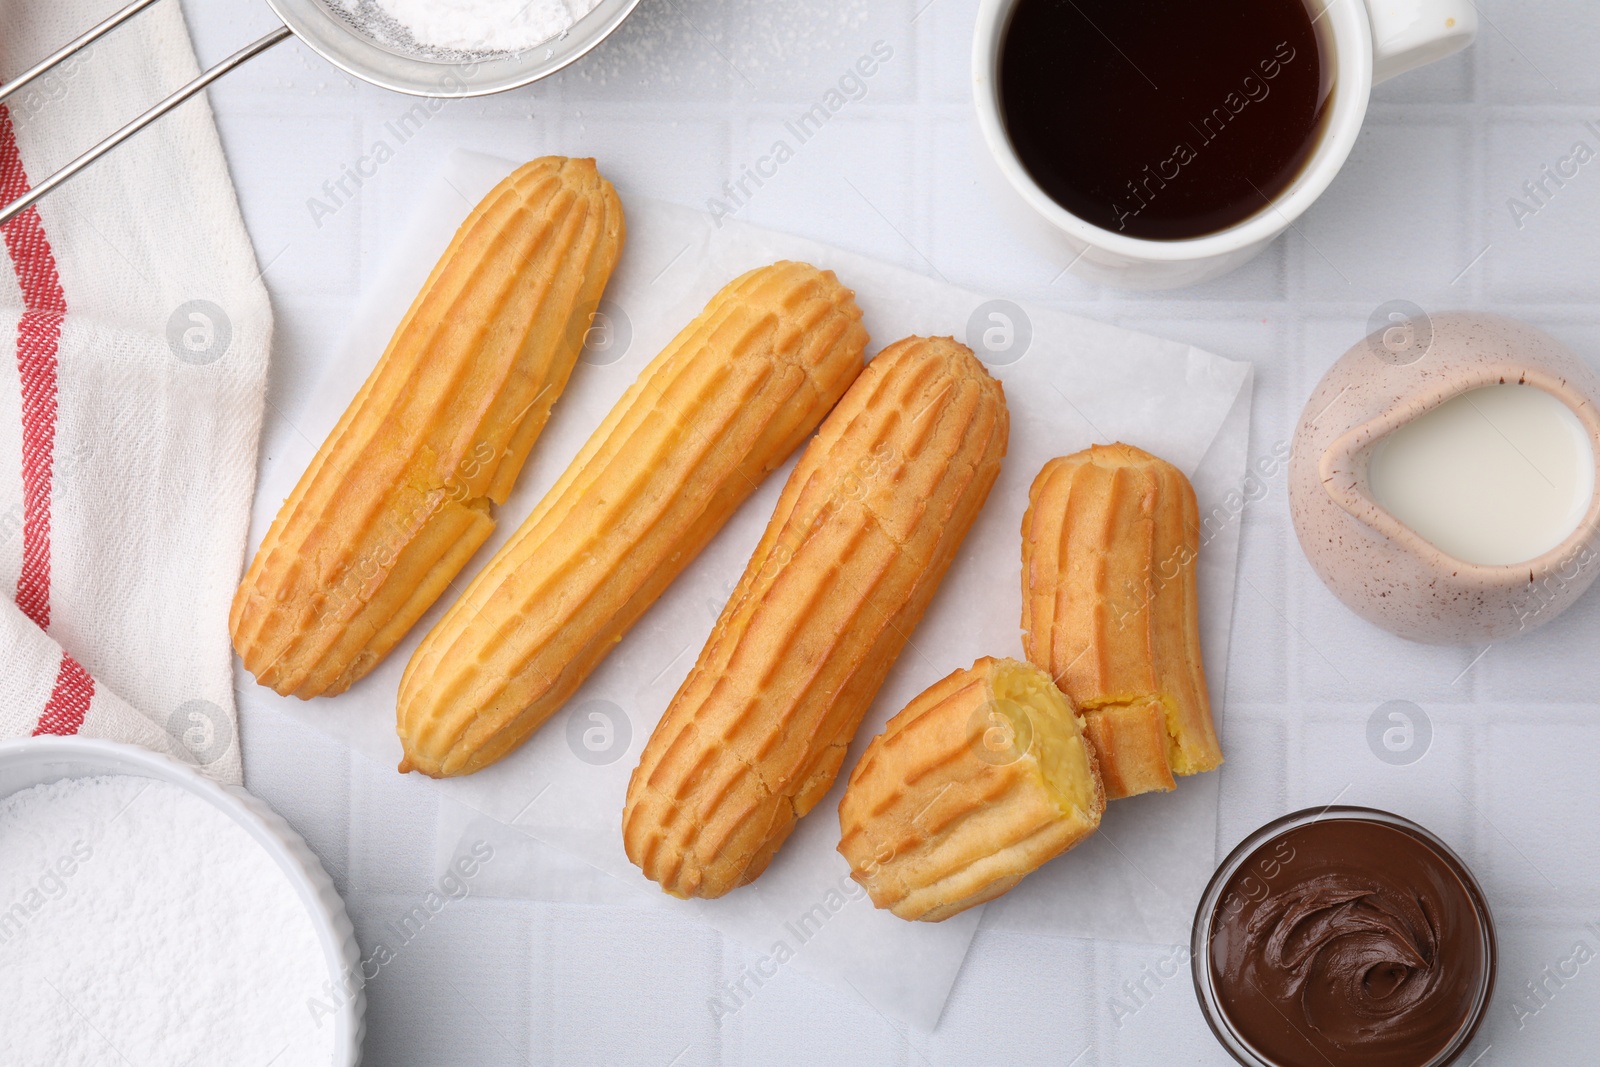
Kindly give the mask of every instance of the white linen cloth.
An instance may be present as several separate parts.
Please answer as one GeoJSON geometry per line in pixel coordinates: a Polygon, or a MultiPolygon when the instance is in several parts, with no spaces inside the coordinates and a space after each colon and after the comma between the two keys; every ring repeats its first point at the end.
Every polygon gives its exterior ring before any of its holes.
{"type": "MultiPolygon", "coordinates": [[[[220,781],[238,783],[242,775],[226,619],[247,535],[272,317],[206,100],[195,98],[5,226],[0,295],[0,737],[73,733],[139,744],[192,762],[220,781]]],[[[153,7],[0,105],[0,201],[9,201],[199,72],[180,10],[170,2],[153,7]]],[[[113,0],[43,0],[0,5],[0,78],[13,76],[121,6],[113,0]]]]}

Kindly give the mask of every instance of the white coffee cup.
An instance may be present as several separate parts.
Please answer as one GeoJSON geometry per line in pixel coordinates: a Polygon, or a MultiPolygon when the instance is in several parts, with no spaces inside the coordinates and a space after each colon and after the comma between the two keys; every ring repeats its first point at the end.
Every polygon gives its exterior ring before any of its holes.
{"type": "Polygon", "coordinates": [[[1310,0],[1327,6],[1316,22],[1335,63],[1331,109],[1317,147],[1298,176],[1261,211],[1226,229],[1199,237],[1179,240],[1148,240],[1114,232],[1078,218],[1048,196],[1026,171],[1012,145],[1001,117],[998,70],[1002,45],[1017,0],[980,0],[973,52],[973,91],[978,129],[1006,184],[1035,216],[1049,222],[1048,237],[1063,257],[1062,265],[1081,278],[1132,289],[1172,289],[1210,280],[1241,266],[1287,229],[1323,193],[1349,155],[1366,114],[1372,85],[1465,48],[1477,32],[1477,12],[1472,0],[1310,0]]]}

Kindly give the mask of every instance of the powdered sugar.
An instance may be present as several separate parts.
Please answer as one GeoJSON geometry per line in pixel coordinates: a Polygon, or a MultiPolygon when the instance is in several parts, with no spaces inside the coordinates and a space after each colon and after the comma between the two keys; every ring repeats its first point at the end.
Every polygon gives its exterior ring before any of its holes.
{"type": "Polygon", "coordinates": [[[596,6],[599,0],[375,0],[378,7],[409,32],[416,44],[426,48],[451,49],[471,53],[524,50],[558,37],[596,6]]]}
{"type": "Polygon", "coordinates": [[[3,1062],[79,1067],[108,1064],[327,1066],[331,1060],[335,1028],[328,1019],[318,1026],[306,1004],[328,981],[328,969],[311,920],[293,887],[270,856],[225,813],[178,786],[135,776],[59,780],[0,799],[0,1004],[4,1004],[3,1062]]]}

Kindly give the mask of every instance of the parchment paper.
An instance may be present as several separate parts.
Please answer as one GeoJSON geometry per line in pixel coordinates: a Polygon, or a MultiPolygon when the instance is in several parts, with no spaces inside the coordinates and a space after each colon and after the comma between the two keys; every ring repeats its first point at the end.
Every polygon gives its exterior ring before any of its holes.
{"type": "MultiPolygon", "coordinates": [[[[1027,304],[993,304],[1004,294],[980,294],[819,244],[638,197],[626,197],[628,239],[585,359],[577,368],[489,541],[448,594],[379,668],[343,696],[304,703],[258,690],[250,699],[273,704],[392,767],[402,756],[392,725],[399,676],[422,635],[533,507],[637,373],[724,283],[748,268],[786,257],[833,269],[856,291],[876,350],[908,334],[949,334],[989,353],[990,368],[1004,383],[1012,420],[1009,455],[987,506],[868,714],[834,791],[800,825],[761,880],[718,901],[667,900],[627,861],[620,840],[620,813],[627,782],[642,746],[693,662],[765,526],[790,465],[771,476],[557,715],[517,753],[477,775],[435,783],[460,809],[459,832],[496,838],[493,886],[501,893],[545,896],[550,885],[528,836],[566,852],[638,891],[637,898],[698,915],[764,957],[854,989],[881,1012],[932,1029],[980,920],[1004,928],[1143,941],[1186,942],[1190,912],[1215,860],[1216,775],[1186,779],[1175,794],[1117,802],[1095,838],[1028,878],[1005,899],[938,924],[906,923],[869,906],[837,852],[837,801],[849,769],[889,716],[930,683],[986,654],[1020,656],[1020,522],[1030,481],[1047,459],[1100,442],[1125,440],[1163,456],[1192,476],[1205,514],[1218,509],[1200,560],[1203,640],[1212,696],[1220,721],[1237,552],[1237,524],[1226,502],[1245,479],[1251,367],[1192,348],[1027,304]]],[[[382,350],[399,319],[469,208],[514,166],[508,161],[458,151],[418,198],[413,225],[395,240],[377,280],[367,287],[314,395],[296,407],[300,441],[265,462],[253,523],[254,545],[382,350]]],[[[565,884],[571,899],[617,899],[605,879],[571,877],[565,884]]],[[[441,865],[456,844],[442,840],[441,865]]]]}

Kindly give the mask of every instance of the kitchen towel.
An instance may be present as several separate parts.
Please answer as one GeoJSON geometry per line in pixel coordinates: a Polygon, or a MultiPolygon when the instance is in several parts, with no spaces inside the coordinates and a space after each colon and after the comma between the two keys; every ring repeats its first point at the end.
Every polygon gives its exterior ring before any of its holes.
{"type": "MultiPolygon", "coordinates": [[[[207,103],[192,100],[2,228],[5,257],[0,273],[0,419],[0,737],[74,733],[139,744],[196,764],[217,780],[237,784],[242,776],[226,619],[247,533],[271,332],[271,313],[207,103]]],[[[9,201],[199,72],[180,9],[170,2],[153,7],[0,105],[0,203],[9,201]]],[[[0,6],[0,78],[12,77],[121,6],[114,0],[33,0],[0,6]]]]}

